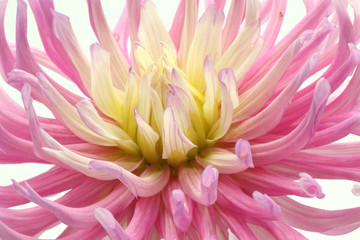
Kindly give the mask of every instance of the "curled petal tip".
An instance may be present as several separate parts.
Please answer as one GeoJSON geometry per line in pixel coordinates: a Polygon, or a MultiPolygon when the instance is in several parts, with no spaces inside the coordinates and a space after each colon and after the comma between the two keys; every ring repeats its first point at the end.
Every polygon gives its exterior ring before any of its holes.
{"type": "Polygon", "coordinates": [[[187,232],[189,227],[191,223],[192,218],[191,217],[189,211],[190,210],[185,207],[185,196],[182,190],[178,189],[172,191],[172,195],[175,206],[175,210],[173,213],[174,222],[176,226],[179,230],[183,232],[187,232]]]}
{"type": "Polygon", "coordinates": [[[265,194],[263,194],[257,191],[254,191],[253,194],[253,198],[267,209],[268,212],[272,214],[275,219],[280,219],[282,218],[281,209],[279,205],[272,199],[267,195],[265,194]]]}
{"type": "Polygon", "coordinates": [[[235,153],[239,159],[245,163],[248,167],[253,168],[254,168],[251,151],[250,144],[247,140],[242,139],[238,139],[235,145],[235,153]]]}
{"type": "Polygon", "coordinates": [[[211,165],[210,165],[205,168],[205,169],[202,174],[201,181],[201,189],[203,194],[207,195],[208,205],[211,205],[216,201],[217,197],[217,186],[218,182],[219,172],[216,168],[211,165]]]}
{"type": "Polygon", "coordinates": [[[315,196],[320,199],[324,198],[325,196],[325,194],[323,194],[321,187],[309,174],[305,173],[301,173],[299,174],[300,178],[299,183],[304,192],[311,197],[315,197],[315,196]]]}

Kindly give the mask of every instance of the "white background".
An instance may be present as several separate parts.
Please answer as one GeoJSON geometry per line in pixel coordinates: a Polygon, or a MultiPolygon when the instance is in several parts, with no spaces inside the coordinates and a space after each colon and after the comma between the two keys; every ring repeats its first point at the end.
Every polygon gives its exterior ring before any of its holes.
{"type": "MultiPolygon", "coordinates": [[[[360,199],[351,194],[351,189],[354,183],[349,181],[341,181],[319,180],[326,196],[323,200],[295,198],[298,200],[311,206],[327,209],[340,209],[360,206],[360,199]]],[[[69,16],[75,33],[85,52],[89,55],[89,45],[97,41],[91,29],[88,16],[88,11],[85,0],[55,0],[55,4],[56,10],[69,16]]],[[[2,165],[0,168],[0,185],[7,185],[11,183],[10,180],[12,178],[18,181],[24,180],[34,176],[50,168],[50,166],[33,164],[24,164],[20,165],[2,165]]],[[[288,4],[287,11],[284,18],[284,25],[279,37],[281,37],[293,27],[305,14],[305,9],[301,0],[290,0],[288,4]]],[[[117,19],[121,13],[124,0],[120,1],[112,0],[102,0],[104,11],[109,23],[111,27],[115,26],[117,19]]],[[[169,28],[176,10],[178,1],[154,0],[165,24],[169,28]]],[[[5,23],[8,41],[14,41],[15,37],[15,26],[16,0],[9,0],[5,23]]],[[[28,6],[28,36],[30,45],[43,49],[41,43],[32,13],[28,6]]],[[[310,239],[321,240],[332,240],[337,239],[356,240],[360,239],[360,229],[349,234],[342,236],[326,236],[302,231],[302,233],[310,239]]],[[[0,81],[0,86],[4,88],[21,104],[20,96],[17,91],[5,85],[3,81],[0,81]]],[[[55,238],[65,226],[61,226],[55,230],[44,233],[40,238],[55,238]]],[[[50,113],[39,104],[37,104],[37,114],[48,117],[50,113]]],[[[77,93],[79,93],[72,84],[66,84],[77,93]]],[[[354,138],[348,138],[344,141],[350,141],[354,138]]],[[[203,3],[200,4],[203,12],[203,3]]],[[[26,206],[33,206],[29,204],[26,206]]]]}

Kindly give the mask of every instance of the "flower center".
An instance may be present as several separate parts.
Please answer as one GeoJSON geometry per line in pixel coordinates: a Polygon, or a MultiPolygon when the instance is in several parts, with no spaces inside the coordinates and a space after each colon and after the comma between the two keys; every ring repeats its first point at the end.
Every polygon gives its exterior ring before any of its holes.
{"type": "Polygon", "coordinates": [[[229,84],[235,84],[235,79],[231,70],[226,69],[217,75],[210,56],[206,57],[204,68],[200,70],[197,79],[189,79],[186,73],[181,70],[176,64],[176,56],[171,54],[164,43],[163,46],[163,54],[156,62],[142,46],[138,45],[134,53],[140,77],[131,72],[126,86],[124,108],[133,107],[133,116],[124,119],[123,125],[128,133],[139,146],[139,150],[146,161],[153,164],[165,162],[173,167],[177,167],[183,162],[194,159],[195,154],[207,147],[215,144],[227,131],[231,122],[233,106],[229,89],[229,84]],[[207,86],[201,90],[198,86],[207,86]],[[138,92],[138,98],[133,94],[138,92]]]}

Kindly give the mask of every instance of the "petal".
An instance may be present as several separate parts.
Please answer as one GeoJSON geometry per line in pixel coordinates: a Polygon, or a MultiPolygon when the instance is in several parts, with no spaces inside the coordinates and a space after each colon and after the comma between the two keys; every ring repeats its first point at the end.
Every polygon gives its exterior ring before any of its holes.
{"type": "Polygon", "coordinates": [[[154,223],[157,218],[160,206],[160,200],[158,196],[147,198],[141,198],[137,201],[133,215],[131,220],[125,230],[124,230],[109,211],[103,208],[99,208],[94,211],[95,216],[106,231],[113,240],[119,239],[124,240],[142,239],[148,232],[152,227],[154,223]],[[139,225],[144,225],[140,228],[139,225]]]}
{"type": "Polygon", "coordinates": [[[91,93],[91,88],[90,63],[87,58],[76,38],[76,37],[70,24],[70,21],[68,17],[62,14],[52,10],[51,12],[53,16],[53,30],[54,34],[61,44],[70,58],[76,69],[79,73],[82,81],[87,91],[91,93]]]}
{"type": "Polygon", "coordinates": [[[332,126],[326,128],[322,130],[316,132],[316,133],[313,140],[305,147],[308,148],[312,148],[325,145],[334,142],[343,138],[350,134],[357,128],[360,126],[360,114],[356,112],[354,116],[349,117],[343,121],[336,123],[332,126]]]}
{"type": "Polygon", "coordinates": [[[360,208],[355,208],[340,210],[327,210],[319,209],[307,206],[297,202],[287,197],[278,197],[274,198],[282,208],[282,212],[285,222],[290,225],[294,227],[308,231],[314,231],[329,235],[340,235],[348,233],[354,230],[359,227],[359,214],[360,208]]]}
{"type": "Polygon", "coordinates": [[[246,219],[243,215],[237,214],[236,214],[232,211],[228,209],[222,208],[218,206],[215,206],[216,217],[218,221],[222,219],[229,228],[228,230],[229,234],[229,240],[257,240],[257,239],[252,231],[249,227],[246,219]]]}
{"type": "Polygon", "coordinates": [[[188,232],[191,223],[193,219],[194,201],[193,201],[181,190],[179,182],[177,180],[171,179],[165,189],[162,192],[162,197],[165,205],[167,209],[171,212],[174,223],[177,229],[182,232],[188,232]]]}
{"type": "Polygon", "coordinates": [[[198,6],[199,0],[184,0],[180,3],[179,8],[185,5],[183,13],[184,15],[182,25],[180,30],[179,28],[177,33],[174,27],[175,21],[178,21],[175,15],[173,24],[170,30],[170,34],[171,34],[173,39],[180,40],[178,52],[177,56],[178,62],[180,67],[184,67],[188,58],[188,51],[190,47],[195,31],[198,12],[198,6]]]}
{"type": "Polygon", "coordinates": [[[321,186],[308,174],[303,172],[299,174],[300,178],[299,183],[301,187],[309,196],[314,197],[316,196],[317,198],[321,199],[325,197],[325,193],[324,195],[322,192],[321,186]]]}
{"type": "Polygon", "coordinates": [[[120,225],[111,213],[107,209],[103,208],[96,208],[94,211],[94,216],[103,227],[107,233],[111,238],[112,239],[130,239],[126,234],[120,225]]]}
{"type": "Polygon", "coordinates": [[[122,125],[123,120],[123,116],[122,111],[123,103],[121,100],[119,91],[117,91],[113,85],[110,69],[110,54],[98,44],[93,44],[90,49],[91,51],[91,78],[92,88],[91,90],[92,96],[96,104],[99,108],[102,111],[108,116],[112,118],[122,125]]]}
{"type": "Polygon", "coordinates": [[[172,193],[173,200],[175,207],[173,214],[174,223],[179,230],[186,233],[192,221],[192,213],[191,213],[189,208],[185,205],[185,196],[182,190],[178,189],[177,190],[173,190],[172,193]]]}
{"type": "Polygon", "coordinates": [[[156,228],[159,235],[159,238],[164,239],[172,239],[185,240],[185,234],[181,233],[176,227],[173,219],[171,215],[167,209],[161,209],[159,213],[159,217],[155,224],[156,224],[156,228]]]}
{"type": "Polygon", "coordinates": [[[278,61],[268,72],[268,73],[251,88],[245,92],[240,95],[239,100],[240,104],[234,112],[234,118],[239,121],[248,117],[262,108],[263,106],[270,97],[275,89],[277,83],[286,70],[288,66],[299,51],[302,46],[306,40],[310,39],[313,33],[310,31],[303,33],[285,52],[278,61]]]}
{"type": "Polygon", "coordinates": [[[272,202],[267,198],[269,197],[265,198],[263,204],[257,201],[246,193],[244,193],[238,181],[232,177],[230,177],[227,175],[221,175],[220,179],[218,183],[218,194],[217,203],[221,208],[228,209],[237,214],[240,214],[241,216],[252,217],[260,219],[273,220],[278,220],[279,216],[278,211],[275,211],[277,207],[273,204],[269,204],[272,202]],[[269,203],[266,202],[269,200],[269,203]],[[274,211],[271,209],[274,208],[274,211]]]}
{"type": "Polygon", "coordinates": [[[212,126],[214,123],[218,118],[218,100],[220,96],[220,88],[219,83],[215,69],[210,55],[206,55],[208,56],[205,58],[204,67],[204,77],[206,85],[205,100],[205,102],[203,106],[203,110],[205,118],[209,126],[212,126]]]}
{"type": "Polygon", "coordinates": [[[260,46],[257,42],[260,36],[260,24],[259,19],[251,24],[241,29],[235,39],[226,51],[222,55],[216,63],[216,69],[219,70],[227,67],[233,69],[235,72],[236,79],[240,79],[244,76],[247,71],[255,61],[260,53],[262,46],[262,39],[260,46]]]}
{"type": "Polygon", "coordinates": [[[173,111],[171,107],[167,107],[164,112],[163,119],[163,153],[162,157],[167,160],[170,165],[174,165],[176,166],[187,159],[186,156],[188,152],[196,146],[184,135],[179,127],[178,123],[176,122],[175,117],[173,111]]]}
{"type": "Polygon", "coordinates": [[[124,98],[124,128],[131,138],[135,140],[136,138],[137,125],[136,122],[133,112],[133,110],[137,103],[139,98],[138,91],[138,83],[135,74],[132,72],[130,72],[127,81],[124,98]]]}
{"type": "MultiPolygon", "coordinates": [[[[94,158],[86,157],[82,155],[76,153],[63,146],[43,130],[39,129],[42,139],[47,145],[52,148],[43,147],[42,150],[50,156],[54,157],[62,163],[65,164],[73,169],[83,173],[83,174],[99,179],[106,180],[110,180],[115,178],[115,177],[103,172],[97,172],[91,171],[88,167],[89,163],[94,160],[94,158]]],[[[137,168],[142,162],[142,160],[135,156],[126,156],[115,160],[113,164],[118,164],[123,167],[129,170],[133,170],[137,168]]],[[[90,157],[95,157],[99,158],[98,156],[94,155],[90,157]]]]}
{"type": "Polygon", "coordinates": [[[251,117],[247,119],[237,126],[233,126],[225,138],[234,138],[238,136],[238,132],[242,130],[241,135],[244,138],[250,140],[263,135],[269,131],[277,125],[280,121],[283,115],[283,112],[285,108],[289,103],[296,92],[304,81],[305,81],[317,64],[318,58],[318,54],[314,53],[312,56],[301,69],[294,79],[289,83],[286,87],[272,102],[256,115],[251,117]],[[237,133],[235,136],[234,133],[237,133]]]}
{"type": "Polygon", "coordinates": [[[7,2],[7,0],[0,2],[0,43],[1,47],[0,48],[0,59],[1,69],[0,67],[1,74],[4,79],[6,79],[7,75],[7,73],[11,71],[13,68],[14,62],[15,60],[13,54],[12,54],[7,42],[4,29],[4,21],[5,13],[7,2]]]}
{"type": "Polygon", "coordinates": [[[139,115],[134,108],[134,115],[137,123],[138,129],[138,143],[142,152],[143,156],[144,154],[145,159],[152,163],[157,163],[161,157],[157,151],[157,143],[160,137],[158,133],[139,115]]]}
{"type": "Polygon", "coordinates": [[[264,206],[267,210],[269,212],[276,218],[279,219],[281,218],[281,209],[279,205],[273,200],[268,196],[259,192],[255,191],[253,194],[253,198],[258,202],[264,206]]]}
{"type": "Polygon", "coordinates": [[[272,4],[270,14],[270,18],[266,26],[267,26],[263,34],[263,37],[265,41],[264,43],[263,50],[261,51],[265,52],[269,49],[273,47],[276,40],[280,31],[281,26],[284,18],[286,7],[287,2],[283,0],[279,1],[272,1],[272,4]]]}
{"type": "Polygon", "coordinates": [[[105,16],[103,12],[100,0],[88,0],[88,5],[90,20],[92,27],[98,38],[102,46],[110,53],[111,63],[111,72],[113,79],[114,85],[118,88],[122,90],[125,88],[125,80],[127,77],[129,70],[129,65],[125,58],[118,47],[116,42],[110,29],[106,21],[105,16]]]}
{"type": "Polygon", "coordinates": [[[233,73],[231,73],[232,71],[228,69],[223,69],[219,74],[219,78],[221,98],[221,108],[220,119],[217,120],[210,130],[210,131],[207,137],[210,143],[217,140],[221,138],[225,135],[229,128],[231,124],[233,115],[233,105],[230,93],[229,94],[230,89],[228,88],[232,86],[228,80],[228,75],[230,74],[233,78],[233,73]]]}
{"type": "Polygon", "coordinates": [[[0,222],[0,237],[4,238],[2,239],[20,240],[35,240],[39,238],[31,237],[27,236],[17,232],[13,230],[6,225],[1,221],[0,222]]]}
{"type": "Polygon", "coordinates": [[[202,239],[213,239],[217,240],[218,239],[216,222],[215,214],[212,206],[204,206],[200,204],[197,204],[194,211],[194,220],[195,226],[198,230],[202,239]]]}
{"type": "Polygon", "coordinates": [[[179,171],[179,180],[183,190],[186,194],[188,196],[198,203],[208,206],[214,204],[217,198],[217,185],[219,174],[217,169],[210,165],[205,168],[202,173],[202,168],[198,166],[192,167],[188,167],[181,164],[179,171]]]}
{"type": "Polygon", "coordinates": [[[156,62],[162,55],[163,51],[160,42],[164,42],[170,47],[173,52],[175,52],[175,48],[171,38],[162,22],[157,10],[153,3],[150,1],[145,1],[144,5],[141,9],[140,22],[138,33],[138,37],[140,42],[144,47],[150,54],[156,62]]]}
{"type": "Polygon", "coordinates": [[[262,164],[269,164],[270,162],[277,161],[284,158],[301,149],[305,146],[314,135],[320,120],[321,115],[325,107],[328,98],[330,94],[330,86],[328,82],[324,80],[320,80],[316,86],[312,104],[307,115],[297,127],[289,134],[279,139],[270,142],[252,145],[252,153],[255,165],[262,164]]]}
{"type": "Polygon", "coordinates": [[[167,107],[171,108],[174,114],[175,120],[179,125],[180,129],[189,140],[197,145],[197,135],[194,128],[192,124],[191,113],[190,99],[184,90],[177,86],[169,83],[170,90],[167,91],[166,97],[166,101],[167,107]]]}
{"type": "Polygon", "coordinates": [[[82,100],[75,105],[77,109],[81,119],[87,127],[97,134],[101,136],[115,141],[121,149],[131,154],[135,154],[135,155],[139,154],[139,149],[136,143],[119,127],[113,124],[106,122],[99,116],[91,102],[87,100],[82,100]]]}
{"type": "Polygon", "coordinates": [[[112,140],[106,139],[97,135],[85,126],[82,121],[75,107],[70,104],[55,88],[51,85],[43,74],[39,73],[37,75],[43,95],[49,100],[54,110],[53,114],[54,113],[58,119],[62,120],[67,127],[78,136],[86,141],[99,145],[112,146],[116,145],[112,140]]]}
{"type": "Polygon", "coordinates": [[[90,169],[96,171],[107,173],[111,175],[119,180],[136,196],[145,197],[149,197],[154,195],[161,191],[166,185],[169,180],[170,174],[170,170],[168,166],[161,167],[156,165],[149,166],[140,176],[138,176],[111,162],[94,160],[89,163],[90,169]]]}
{"type": "Polygon", "coordinates": [[[210,53],[215,62],[218,59],[221,53],[221,31],[224,19],[224,14],[222,10],[216,10],[215,6],[211,5],[205,12],[198,22],[195,31],[193,40],[189,49],[189,53],[188,58],[186,65],[185,71],[188,75],[189,81],[194,87],[200,91],[203,91],[205,88],[205,82],[201,79],[203,79],[203,71],[202,64],[204,61],[206,56],[210,53]]]}
{"type": "Polygon", "coordinates": [[[128,192],[124,191],[126,189],[122,189],[122,192],[117,190],[113,192],[117,192],[117,199],[113,193],[111,197],[107,196],[107,199],[104,199],[93,205],[94,206],[80,208],[68,207],[41,197],[25,182],[25,187],[22,186],[14,180],[13,181],[14,187],[18,193],[25,197],[31,201],[45,208],[49,211],[53,213],[56,217],[64,223],[74,228],[80,229],[84,229],[92,227],[96,225],[96,221],[93,217],[93,210],[96,206],[107,205],[111,209],[115,208],[119,211],[120,210],[124,210],[131,203],[133,199],[128,192]]]}
{"type": "Polygon", "coordinates": [[[247,140],[239,139],[236,143],[235,148],[235,152],[237,157],[247,166],[251,168],[254,168],[251,151],[250,144],[247,140]]]}
{"type": "Polygon", "coordinates": [[[140,81],[139,92],[140,98],[136,109],[139,115],[143,118],[145,122],[149,123],[150,121],[151,105],[151,101],[149,101],[151,92],[151,82],[147,76],[145,75],[144,74],[140,81]]]}
{"type": "Polygon", "coordinates": [[[224,53],[233,42],[234,40],[238,35],[239,29],[244,17],[245,13],[245,7],[246,1],[231,1],[231,3],[229,11],[227,15],[225,25],[222,32],[222,52],[224,53]]]}
{"type": "Polygon", "coordinates": [[[244,157],[240,158],[235,154],[225,149],[219,148],[209,148],[204,150],[199,154],[201,155],[196,155],[196,160],[201,166],[205,167],[211,165],[212,165],[218,169],[219,173],[224,174],[231,174],[241,172],[247,169],[249,165],[246,165],[246,161],[244,161],[244,157]]]}

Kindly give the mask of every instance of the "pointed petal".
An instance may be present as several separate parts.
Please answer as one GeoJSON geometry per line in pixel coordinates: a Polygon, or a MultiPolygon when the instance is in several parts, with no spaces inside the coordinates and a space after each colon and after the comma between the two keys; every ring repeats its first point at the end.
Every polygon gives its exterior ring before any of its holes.
{"type": "Polygon", "coordinates": [[[192,213],[191,215],[190,210],[185,204],[185,196],[182,190],[178,189],[172,191],[172,195],[175,207],[175,211],[173,213],[174,222],[176,226],[179,230],[183,232],[187,232],[192,220],[192,213]]]}
{"type": "Polygon", "coordinates": [[[231,124],[233,115],[233,105],[229,91],[230,91],[229,87],[232,87],[230,83],[226,81],[228,79],[228,75],[231,74],[232,71],[228,69],[223,69],[219,74],[219,78],[221,98],[221,108],[220,119],[217,120],[210,130],[210,131],[207,138],[208,138],[210,142],[216,141],[224,136],[228,130],[231,124]]]}
{"type": "Polygon", "coordinates": [[[119,239],[126,240],[130,239],[126,234],[120,225],[116,220],[112,214],[107,209],[103,208],[96,208],[94,211],[94,216],[103,227],[111,239],[119,239]]]}
{"type": "Polygon", "coordinates": [[[205,87],[205,82],[201,79],[203,79],[203,71],[202,64],[204,61],[206,56],[210,53],[215,62],[218,59],[221,53],[221,31],[224,19],[224,14],[222,10],[216,10],[215,6],[211,5],[205,12],[198,22],[195,30],[194,37],[189,50],[188,60],[186,66],[186,72],[189,77],[189,82],[196,88],[200,91],[203,91],[205,87]]]}
{"type": "Polygon", "coordinates": [[[121,124],[123,120],[123,116],[122,111],[123,103],[118,93],[113,85],[110,69],[110,54],[104,49],[100,45],[96,44],[91,45],[91,76],[92,88],[91,90],[93,99],[101,111],[121,124]]]}
{"type": "Polygon", "coordinates": [[[250,140],[263,135],[269,131],[277,125],[283,116],[283,112],[285,108],[289,103],[294,95],[301,85],[307,78],[317,64],[318,60],[318,54],[316,53],[311,56],[311,57],[305,64],[301,69],[297,75],[286,87],[267,107],[260,112],[254,116],[247,119],[236,127],[232,128],[228,135],[224,137],[226,138],[232,136],[232,138],[237,137],[239,134],[234,135],[234,131],[238,133],[242,129],[241,135],[242,137],[250,140]]]}
{"type": "Polygon", "coordinates": [[[325,193],[324,195],[322,192],[321,186],[308,174],[303,172],[299,174],[300,178],[299,182],[300,186],[309,196],[314,197],[316,196],[317,198],[321,199],[325,197],[325,193]]]}
{"type": "Polygon", "coordinates": [[[252,153],[255,165],[262,164],[268,164],[275,161],[285,158],[295,152],[303,148],[311,139],[314,135],[321,117],[321,115],[325,107],[328,98],[330,94],[330,85],[326,80],[322,79],[317,83],[316,88],[314,94],[313,101],[310,107],[309,111],[307,115],[297,127],[289,134],[279,139],[265,143],[252,145],[252,153]]]}
{"type": "Polygon", "coordinates": [[[183,190],[186,194],[188,196],[198,203],[208,206],[213,205],[217,198],[217,184],[219,175],[219,171],[211,165],[207,166],[202,172],[202,168],[198,166],[192,167],[188,167],[181,164],[179,171],[179,180],[183,190]]]}
{"type": "Polygon", "coordinates": [[[161,157],[158,153],[157,150],[157,143],[160,137],[159,135],[138,113],[137,113],[134,108],[134,115],[137,123],[138,129],[138,143],[142,152],[142,153],[146,160],[150,161],[152,163],[157,163],[161,157]]]}
{"type": "Polygon", "coordinates": [[[194,211],[194,220],[195,226],[198,230],[202,239],[211,239],[218,240],[216,221],[215,214],[212,206],[204,206],[200,204],[197,204],[194,211]]]}
{"type": "Polygon", "coordinates": [[[144,5],[141,9],[140,22],[138,33],[138,37],[140,42],[144,47],[150,54],[156,62],[162,55],[163,51],[160,42],[165,42],[172,50],[172,52],[175,52],[175,48],[171,38],[162,22],[157,10],[153,3],[150,1],[145,1],[144,5]]]}
{"type": "Polygon", "coordinates": [[[139,154],[139,149],[137,145],[128,135],[128,134],[119,127],[113,124],[106,122],[99,116],[91,102],[87,100],[83,100],[75,104],[81,119],[87,127],[97,134],[101,136],[115,141],[121,149],[131,154],[135,154],[135,155],[139,154]]]}
{"type": "Polygon", "coordinates": [[[267,210],[269,212],[276,218],[279,219],[282,217],[281,214],[281,209],[279,205],[273,200],[268,196],[257,191],[256,190],[253,194],[253,198],[258,202],[264,206],[267,210]]]}
{"type": "Polygon", "coordinates": [[[254,113],[261,109],[266,102],[272,95],[277,83],[286,70],[288,66],[299,51],[306,40],[309,40],[313,34],[311,30],[303,33],[285,52],[274,66],[268,71],[266,75],[253,86],[248,90],[240,95],[239,100],[240,104],[234,112],[234,119],[239,121],[246,118],[250,116],[254,113]]]}
{"type": "MultiPolygon", "coordinates": [[[[182,23],[182,28],[181,30],[177,32],[173,31],[174,34],[173,39],[176,38],[176,40],[180,40],[178,54],[177,53],[179,65],[180,67],[184,67],[188,58],[189,49],[193,38],[196,26],[197,17],[198,9],[198,0],[183,0],[185,7],[183,25],[182,23]]],[[[170,34],[172,33],[171,30],[174,30],[173,29],[174,24],[170,30],[170,34]]],[[[179,20],[175,19],[177,17],[175,17],[174,22],[179,20]]]]}
{"type": "Polygon", "coordinates": [[[241,172],[245,170],[249,167],[243,159],[244,159],[244,157],[240,158],[235,154],[234,153],[224,149],[220,148],[208,148],[203,151],[198,155],[196,155],[196,160],[201,166],[205,167],[211,165],[212,165],[218,169],[219,173],[224,174],[231,174],[241,172]]]}
{"type": "Polygon", "coordinates": [[[170,174],[170,170],[168,166],[161,167],[154,165],[149,167],[139,176],[136,175],[111,162],[102,161],[94,160],[89,163],[90,169],[96,171],[107,173],[120,180],[123,184],[127,186],[130,191],[136,196],[143,197],[148,197],[153,196],[162,190],[166,185],[169,180],[170,174]]]}
{"type": "Polygon", "coordinates": [[[196,146],[184,135],[179,127],[178,123],[176,122],[175,117],[173,111],[171,107],[167,107],[164,112],[163,119],[163,153],[162,157],[167,160],[170,165],[178,166],[181,162],[186,160],[186,156],[189,151],[196,146]]]}
{"type": "Polygon", "coordinates": [[[250,144],[247,140],[239,139],[236,143],[235,148],[235,152],[237,157],[247,166],[251,168],[255,168],[254,167],[252,159],[251,149],[250,144]]]}
{"type": "Polygon", "coordinates": [[[125,88],[125,81],[127,77],[129,70],[129,65],[125,58],[118,47],[116,42],[110,29],[106,21],[106,19],[102,9],[101,2],[100,0],[87,0],[88,4],[90,20],[92,27],[98,38],[102,46],[110,53],[111,63],[111,73],[113,78],[113,82],[116,87],[122,90],[125,88]]]}
{"type": "Polygon", "coordinates": [[[218,118],[218,100],[220,96],[220,88],[219,83],[215,69],[210,55],[206,55],[208,56],[205,58],[204,67],[204,77],[206,85],[205,100],[205,104],[204,102],[203,108],[205,119],[206,119],[209,126],[212,126],[214,123],[218,118]]]}
{"type": "Polygon", "coordinates": [[[43,94],[50,102],[53,108],[55,114],[58,119],[62,120],[67,127],[79,137],[85,140],[85,141],[93,143],[99,145],[112,146],[116,145],[112,140],[106,139],[97,135],[85,126],[82,121],[75,107],[70,104],[48,81],[44,75],[38,72],[37,77],[40,83],[41,90],[43,94]]]}
{"type": "Polygon", "coordinates": [[[80,75],[83,83],[86,89],[90,94],[91,88],[90,63],[86,56],[77,40],[72,28],[70,24],[70,21],[68,17],[62,14],[52,10],[53,18],[53,31],[55,36],[61,43],[64,48],[65,48],[66,52],[72,61],[80,75]]]}
{"type": "Polygon", "coordinates": [[[122,189],[123,193],[119,193],[118,189],[113,191],[117,193],[117,199],[114,194],[111,198],[101,200],[97,203],[92,206],[84,207],[80,208],[68,207],[56,202],[47,199],[40,196],[25,182],[25,187],[22,186],[14,180],[13,181],[14,187],[17,192],[31,201],[43,207],[55,215],[59,220],[68,225],[74,228],[81,229],[85,229],[96,226],[96,221],[93,217],[93,209],[98,205],[108,205],[112,210],[115,206],[117,210],[123,210],[132,202],[133,198],[127,193],[122,189]]]}

